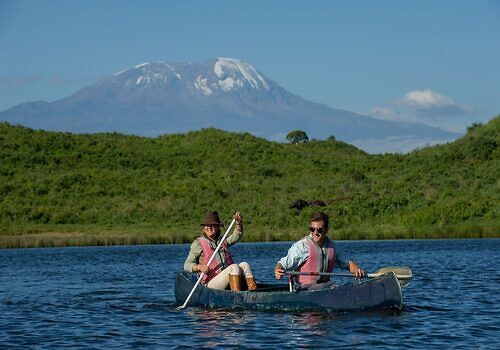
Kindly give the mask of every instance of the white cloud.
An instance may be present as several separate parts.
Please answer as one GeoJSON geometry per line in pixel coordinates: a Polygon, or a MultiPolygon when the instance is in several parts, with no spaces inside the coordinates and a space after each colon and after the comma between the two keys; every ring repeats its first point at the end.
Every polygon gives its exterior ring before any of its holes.
{"type": "Polygon", "coordinates": [[[400,102],[403,105],[411,107],[420,109],[439,108],[452,106],[456,106],[452,98],[441,94],[430,89],[425,90],[412,90],[405,94],[403,98],[400,102]]]}
{"type": "Polygon", "coordinates": [[[448,119],[451,117],[457,117],[462,116],[471,111],[471,108],[454,102],[454,101],[451,97],[441,94],[430,89],[425,90],[413,90],[406,93],[402,99],[396,101],[395,104],[407,110],[404,112],[412,112],[417,118],[430,119],[440,118],[448,119]]]}
{"type": "Polygon", "coordinates": [[[426,89],[422,90],[413,90],[409,91],[401,98],[390,102],[385,105],[376,106],[371,109],[371,115],[380,119],[405,122],[421,123],[440,128],[444,130],[456,132],[461,132],[477,118],[474,108],[454,101],[453,98],[432,90],[433,89],[426,89]]]}
{"type": "Polygon", "coordinates": [[[371,113],[372,114],[382,118],[383,119],[388,118],[386,119],[391,119],[397,117],[397,113],[394,109],[386,107],[377,106],[372,108],[371,113]]]}

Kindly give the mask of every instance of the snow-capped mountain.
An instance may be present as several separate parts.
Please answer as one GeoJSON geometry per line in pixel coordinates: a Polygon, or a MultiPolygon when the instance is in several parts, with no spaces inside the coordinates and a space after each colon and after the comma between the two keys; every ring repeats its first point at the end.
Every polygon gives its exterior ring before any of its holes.
{"type": "Polygon", "coordinates": [[[165,62],[143,63],[119,72],[60,100],[52,102],[32,102],[24,103],[0,113],[0,120],[40,129],[86,133],[111,131],[147,136],[196,130],[207,127],[214,127],[231,131],[244,131],[273,140],[284,141],[286,133],[296,129],[304,130],[312,138],[323,139],[333,135],[338,139],[351,143],[370,152],[389,151],[406,151],[401,143],[410,140],[419,140],[422,144],[454,139],[459,135],[423,125],[384,121],[344,110],[340,110],[306,100],[285,90],[249,64],[234,58],[217,58],[204,63],[171,63],[165,62]],[[386,149],[374,146],[388,143],[393,142],[386,149]]]}

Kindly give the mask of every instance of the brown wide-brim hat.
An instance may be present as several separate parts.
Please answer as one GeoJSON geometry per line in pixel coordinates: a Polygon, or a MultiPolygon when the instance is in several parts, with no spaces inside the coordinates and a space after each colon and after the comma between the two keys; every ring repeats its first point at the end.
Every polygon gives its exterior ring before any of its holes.
{"type": "Polygon", "coordinates": [[[210,210],[206,212],[203,223],[202,222],[201,226],[212,225],[216,224],[222,226],[224,226],[222,222],[220,220],[219,215],[217,211],[210,211],[210,210]]]}

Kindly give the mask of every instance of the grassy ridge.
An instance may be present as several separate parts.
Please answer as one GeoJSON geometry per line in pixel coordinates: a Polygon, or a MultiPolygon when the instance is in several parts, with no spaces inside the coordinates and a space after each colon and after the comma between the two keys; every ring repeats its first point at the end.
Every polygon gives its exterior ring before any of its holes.
{"type": "Polygon", "coordinates": [[[333,215],[334,238],[351,239],[499,236],[500,230],[499,214],[500,161],[500,115],[487,124],[471,126],[466,136],[452,143],[423,149],[406,154],[369,155],[351,146],[333,139],[294,145],[271,142],[250,135],[210,129],[183,134],[146,138],[116,134],[81,135],[33,130],[4,123],[0,124],[0,247],[142,243],[187,242],[199,233],[199,221],[207,208],[217,209],[225,219],[237,208],[244,213],[246,225],[246,240],[271,240],[296,239],[301,235],[312,207],[306,208],[299,213],[287,207],[293,200],[338,200],[322,209],[333,215]]]}

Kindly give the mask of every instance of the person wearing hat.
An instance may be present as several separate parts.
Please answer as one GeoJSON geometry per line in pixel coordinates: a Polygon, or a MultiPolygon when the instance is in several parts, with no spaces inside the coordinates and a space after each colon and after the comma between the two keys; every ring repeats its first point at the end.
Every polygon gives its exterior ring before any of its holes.
{"type": "Polygon", "coordinates": [[[202,225],[203,229],[202,235],[194,240],[191,245],[189,253],[184,264],[184,270],[191,272],[200,272],[204,273],[201,283],[210,288],[224,290],[229,284],[231,291],[238,291],[246,289],[254,291],[257,287],[249,264],[245,261],[238,264],[234,263],[228,248],[240,240],[243,233],[243,222],[241,213],[238,210],[233,217],[236,221],[236,226],[232,234],[228,236],[209,266],[207,264],[214,252],[222,237],[220,227],[223,225],[219,218],[218,211],[209,211],[206,212],[202,225]]]}
{"type": "MultiPolygon", "coordinates": [[[[335,267],[348,270],[358,279],[364,276],[364,271],[352,260],[346,260],[341,252],[327,236],[329,225],[329,220],[328,215],[322,212],[313,212],[310,218],[309,233],[302,239],[292,245],[288,252],[287,256],[280,259],[275,268],[275,275],[276,279],[280,279],[287,273],[284,271],[290,271],[309,272],[313,273],[320,272],[326,272],[331,273],[335,267]]],[[[296,290],[312,290],[335,286],[328,276],[309,275],[305,274],[296,276],[295,283],[296,290]]]]}

